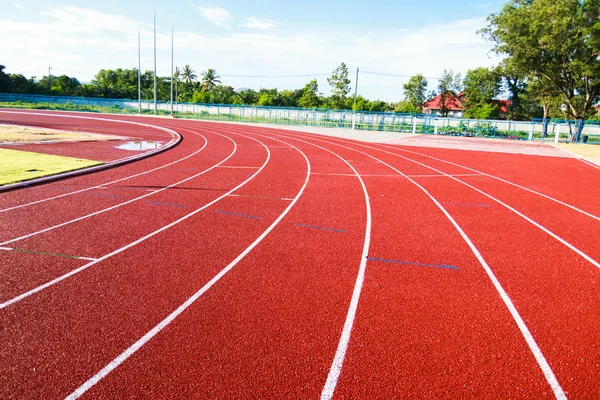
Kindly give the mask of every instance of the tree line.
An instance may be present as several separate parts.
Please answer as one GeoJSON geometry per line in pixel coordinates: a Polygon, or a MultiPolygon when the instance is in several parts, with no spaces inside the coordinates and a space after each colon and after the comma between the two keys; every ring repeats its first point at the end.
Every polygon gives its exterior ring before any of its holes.
{"type": "MultiPolygon", "coordinates": [[[[177,90],[176,100],[180,102],[209,103],[312,108],[326,108],[383,112],[423,113],[423,104],[432,97],[440,95],[441,115],[447,115],[447,105],[459,92],[465,108],[464,117],[480,119],[493,119],[499,117],[496,99],[500,97],[510,99],[508,118],[514,120],[529,120],[533,118],[581,119],[600,119],[594,107],[600,100],[600,6],[599,0],[510,0],[501,11],[489,15],[486,27],[478,32],[494,44],[493,51],[504,58],[501,64],[493,68],[477,68],[467,71],[464,77],[445,70],[435,87],[431,87],[427,79],[421,74],[414,75],[403,86],[404,99],[395,103],[349,95],[351,89],[348,69],[345,63],[340,64],[327,80],[331,93],[328,97],[321,94],[316,78],[296,90],[260,89],[236,89],[222,83],[218,74],[212,67],[201,73],[199,80],[194,69],[188,64],[173,77],[177,90]]],[[[91,82],[82,84],[75,78],[64,75],[27,78],[21,74],[6,74],[0,65],[0,92],[127,99],[138,99],[138,74],[136,69],[100,70],[91,82]]],[[[157,77],[157,100],[169,102],[171,94],[171,76],[157,77]]],[[[152,100],[154,77],[152,71],[145,71],[141,76],[141,97],[145,100],[152,100]]]]}

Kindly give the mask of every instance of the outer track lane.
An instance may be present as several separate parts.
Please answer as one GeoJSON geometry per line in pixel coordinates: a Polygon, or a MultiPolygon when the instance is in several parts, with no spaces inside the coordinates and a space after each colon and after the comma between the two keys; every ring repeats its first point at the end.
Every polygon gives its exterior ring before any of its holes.
{"type": "MultiPolygon", "coordinates": [[[[280,214],[289,202],[250,197],[228,197],[200,213],[126,251],[112,257],[72,279],[68,279],[54,286],[4,310],[1,325],[11,327],[3,332],[3,342],[11,345],[3,347],[3,358],[12,361],[7,373],[2,374],[4,395],[19,393],[44,393],[44,396],[54,397],[67,394],[108,362],[187,298],[237,255],[280,214]],[[259,219],[242,217],[258,215],[259,219]],[[265,202],[270,202],[268,208],[264,207],[265,202]]],[[[303,172],[291,169],[284,175],[273,174],[269,166],[292,160],[288,149],[274,148],[271,153],[272,160],[258,176],[269,176],[271,185],[283,184],[286,189],[296,181],[296,192],[302,183],[295,178],[303,172]]]]}
{"type": "MultiPolygon", "coordinates": [[[[490,199],[448,178],[422,178],[414,178],[442,202],[447,203],[447,208],[470,237],[494,271],[519,310],[568,395],[577,398],[592,398],[600,395],[600,373],[597,361],[600,357],[600,341],[598,320],[594,317],[600,313],[600,303],[597,268],[515,214],[497,204],[489,207],[490,199]]],[[[391,163],[401,169],[409,163],[405,160],[397,159],[391,163]]],[[[381,151],[368,151],[381,157],[381,151]]],[[[363,151],[365,146],[356,145],[363,151]]]]}
{"type": "MultiPolygon", "coordinates": [[[[411,158],[443,170],[453,166],[447,162],[467,167],[462,172],[470,172],[481,171],[529,189],[537,191],[582,209],[600,217],[600,199],[597,193],[597,189],[600,185],[600,174],[597,168],[573,158],[565,158],[471,151],[444,149],[422,148],[383,145],[374,143],[370,146],[384,149],[406,157],[411,158]],[[439,160],[447,161],[445,164],[439,160]]],[[[521,189],[514,193],[525,193],[521,189]]]]}
{"type": "MultiPolygon", "coordinates": [[[[349,149],[341,149],[333,143],[332,148],[354,161],[364,178],[373,200],[373,233],[370,257],[387,261],[371,260],[367,267],[364,291],[336,395],[343,398],[369,397],[386,398],[397,396],[420,397],[425,393],[432,398],[466,396],[491,398],[552,395],[552,391],[516,324],[483,268],[449,221],[421,190],[398,175],[390,176],[393,170],[349,149]],[[388,168],[388,175],[384,176],[382,167],[388,168]],[[491,386],[489,380],[492,375],[495,383],[491,386]],[[455,270],[447,266],[456,266],[462,270],[455,270]]],[[[315,138],[314,142],[324,145],[325,141],[315,138]]]]}

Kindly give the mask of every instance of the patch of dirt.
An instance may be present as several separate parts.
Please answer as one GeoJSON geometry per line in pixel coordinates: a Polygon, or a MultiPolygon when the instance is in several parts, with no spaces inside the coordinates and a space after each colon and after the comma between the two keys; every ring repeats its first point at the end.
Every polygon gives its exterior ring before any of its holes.
{"type": "Polygon", "coordinates": [[[83,132],[62,131],[32,127],[26,127],[6,125],[0,125],[0,144],[35,143],[67,142],[90,141],[124,140],[130,138],[113,135],[107,135],[83,132]]]}

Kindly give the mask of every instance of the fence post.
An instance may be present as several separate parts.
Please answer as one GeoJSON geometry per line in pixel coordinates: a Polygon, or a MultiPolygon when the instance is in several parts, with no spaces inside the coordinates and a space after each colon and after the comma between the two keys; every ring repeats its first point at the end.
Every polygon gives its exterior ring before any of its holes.
{"type": "Polygon", "coordinates": [[[436,117],[434,120],[434,134],[437,135],[438,133],[438,120],[436,117]]]}
{"type": "Polygon", "coordinates": [[[558,143],[559,141],[561,125],[560,123],[557,123],[555,126],[556,131],[555,136],[554,143],[558,143]]]}
{"type": "Polygon", "coordinates": [[[531,125],[531,127],[528,140],[533,140],[534,134],[534,130],[535,126],[533,122],[532,120],[531,125]]]}
{"type": "Polygon", "coordinates": [[[412,133],[415,134],[416,134],[416,128],[417,120],[416,116],[413,116],[412,119],[412,133]]]}

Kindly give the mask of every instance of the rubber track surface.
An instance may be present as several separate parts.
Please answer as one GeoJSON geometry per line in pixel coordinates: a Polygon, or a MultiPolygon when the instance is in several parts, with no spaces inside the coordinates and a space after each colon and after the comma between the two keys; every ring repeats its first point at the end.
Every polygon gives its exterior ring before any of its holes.
{"type": "MultiPolygon", "coordinates": [[[[600,213],[597,193],[600,171],[574,159],[373,144],[274,129],[204,122],[115,116],[106,117],[171,128],[185,138],[180,145],[164,153],[117,168],[0,195],[0,284],[0,301],[5,302],[73,271],[77,272],[0,309],[0,398],[55,398],[69,395],[111,363],[118,366],[83,393],[89,398],[315,398],[321,396],[337,350],[358,274],[366,231],[371,235],[365,274],[347,348],[333,394],[337,398],[552,398],[561,391],[552,387],[511,312],[481,262],[457,228],[469,238],[508,295],[567,398],[600,398],[600,268],[525,218],[529,218],[593,260],[600,260],[598,219],[493,177],[497,177],[557,199],[597,217],[600,213]],[[131,347],[208,283],[211,287],[140,347],[131,347]],[[249,254],[235,259],[257,240],[249,254]],[[234,267],[216,275],[236,259],[234,267]],[[128,358],[114,364],[125,351],[128,358]]],[[[44,120],[51,126],[76,126],[85,131],[120,130],[119,123],[62,118],[63,114],[38,112],[39,116],[12,116],[12,124],[44,120]]],[[[161,132],[148,128],[138,134],[161,132]]]]}

